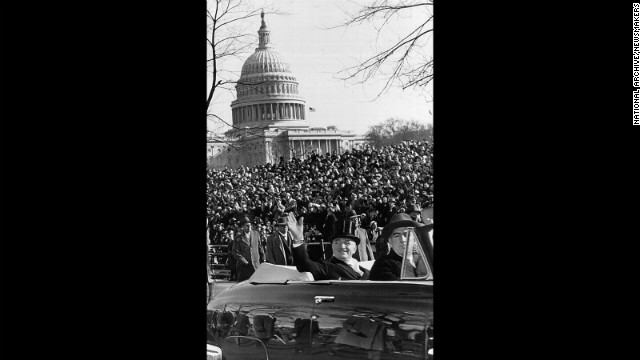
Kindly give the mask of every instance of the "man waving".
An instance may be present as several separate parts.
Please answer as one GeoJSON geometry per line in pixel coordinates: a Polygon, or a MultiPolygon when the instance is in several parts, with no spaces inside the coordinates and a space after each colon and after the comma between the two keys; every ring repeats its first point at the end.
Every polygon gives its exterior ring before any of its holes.
{"type": "Polygon", "coordinates": [[[319,262],[311,261],[308,255],[306,245],[303,240],[303,220],[302,216],[297,223],[294,215],[290,213],[288,216],[288,226],[293,238],[293,257],[297,270],[301,272],[309,272],[313,275],[315,280],[364,280],[368,278],[369,274],[368,270],[358,265],[358,261],[353,258],[357,248],[360,238],[354,234],[355,224],[350,221],[341,221],[337,223],[338,227],[332,240],[332,245],[333,255],[331,259],[319,262]]]}

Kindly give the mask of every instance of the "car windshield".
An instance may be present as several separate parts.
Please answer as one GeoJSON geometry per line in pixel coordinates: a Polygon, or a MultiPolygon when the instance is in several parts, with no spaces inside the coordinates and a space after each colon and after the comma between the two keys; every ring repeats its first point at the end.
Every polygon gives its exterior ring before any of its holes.
{"type": "MultiPolygon", "coordinates": [[[[401,277],[401,280],[422,280],[433,279],[433,274],[425,252],[418,239],[414,228],[409,228],[407,241],[403,257],[401,277]]],[[[432,243],[432,229],[428,234],[429,239],[432,243]]]]}

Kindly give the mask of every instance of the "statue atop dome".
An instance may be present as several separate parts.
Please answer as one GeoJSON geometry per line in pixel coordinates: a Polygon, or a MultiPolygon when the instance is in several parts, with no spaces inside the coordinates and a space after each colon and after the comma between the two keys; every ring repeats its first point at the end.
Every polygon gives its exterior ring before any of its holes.
{"type": "Polygon", "coordinates": [[[261,26],[258,32],[259,36],[259,49],[264,49],[268,47],[270,47],[269,44],[270,43],[269,34],[270,33],[265,22],[264,17],[264,12],[262,9],[261,14],[261,26]]]}

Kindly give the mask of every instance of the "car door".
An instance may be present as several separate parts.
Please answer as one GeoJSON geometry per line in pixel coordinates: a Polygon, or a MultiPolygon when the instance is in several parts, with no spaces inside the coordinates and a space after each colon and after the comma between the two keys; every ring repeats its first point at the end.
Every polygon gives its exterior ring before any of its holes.
{"type": "Polygon", "coordinates": [[[427,329],[432,318],[433,308],[432,283],[428,281],[417,282],[345,281],[319,281],[284,285],[250,285],[243,291],[239,291],[219,308],[210,310],[210,316],[214,318],[211,334],[215,344],[221,348],[225,359],[266,359],[266,353],[270,359],[325,359],[329,357],[336,359],[406,359],[425,358],[427,329]]]}
{"type": "Polygon", "coordinates": [[[409,265],[423,270],[405,275],[408,279],[397,281],[344,281],[330,280],[310,282],[289,282],[282,284],[241,284],[214,300],[209,306],[209,334],[211,342],[220,347],[225,359],[299,359],[427,359],[433,347],[433,277],[432,244],[428,239],[433,230],[425,228],[415,232],[410,238],[405,255],[412,263],[403,265],[403,269],[409,265]]]}

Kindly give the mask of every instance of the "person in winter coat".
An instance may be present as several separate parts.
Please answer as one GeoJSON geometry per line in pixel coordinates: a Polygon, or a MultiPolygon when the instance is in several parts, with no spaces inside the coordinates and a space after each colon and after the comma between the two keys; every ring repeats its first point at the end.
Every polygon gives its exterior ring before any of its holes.
{"type": "Polygon", "coordinates": [[[272,234],[267,237],[266,254],[266,261],[272,264],[281,265],[286,265],[290,266],[294,264],[292,253],[292,238],[291,234],[288,230],[288,226],[287,217],[279,217],[277,224],[277,230],[272,234]]]}
{"type": "Polygon", "coordinates": [[[260,234],[256,231],[252,229],[252,225],[248,217],[245,217],[240,220],[239,226],[240,230],[233,243],[233,247],[232,254],[236,261],[236,273],[238,282],[246,280],[251,276],[262,262],[264,262],[264,253],[260,243],[260,234]]]}
{"type": "Polygon", "coordinates": [[[296,222],[294,215],[290,213],[288,217],[288,224],[294,240],[293,245],[293,255],[295,264],[298,271],[303,272],[310,272],[313,276],[315,280],[364,280],[368,278],[369,274],[368,270],[358,265],[358,261],[352,257],[355,254],[360,238],[354,234],[355,226],[353,222],[347,221],[338,222],[339,227],[336,231],[335,235],[332,240],[332,245],[333,255],[330,260],[320,261],[314,261],[310,260],[305,244],[303,242],[303,217],[296,222]]]}
{"type": "Polygon", "coordinates": [[[390,222],[384,227],[382,232],[381,237],[386,240],[390,247],[389,253],[381,256],[377,259],[371,268],[369,280],[381,280],[386,281],[399,280],[401,275],[402,257],[404,253],[408,235],[408,228],[413,227],[425,226],[411,219],[410,215],[403,213],[398,213],[392,217],[390,222]]]}
{"type": "Polygon", "coordinates": [[[346,220],[351,221],[355,223],[355,228],[354,233],[360,240],[357,247],[357,251],[354,257],[357,260],[362,262],[372,260],[374,260],[374,254],[368,239],[367,230],[360,228],[360,216],[356,214],[355,210],[351,210],[346,216],[346,220]]]}

